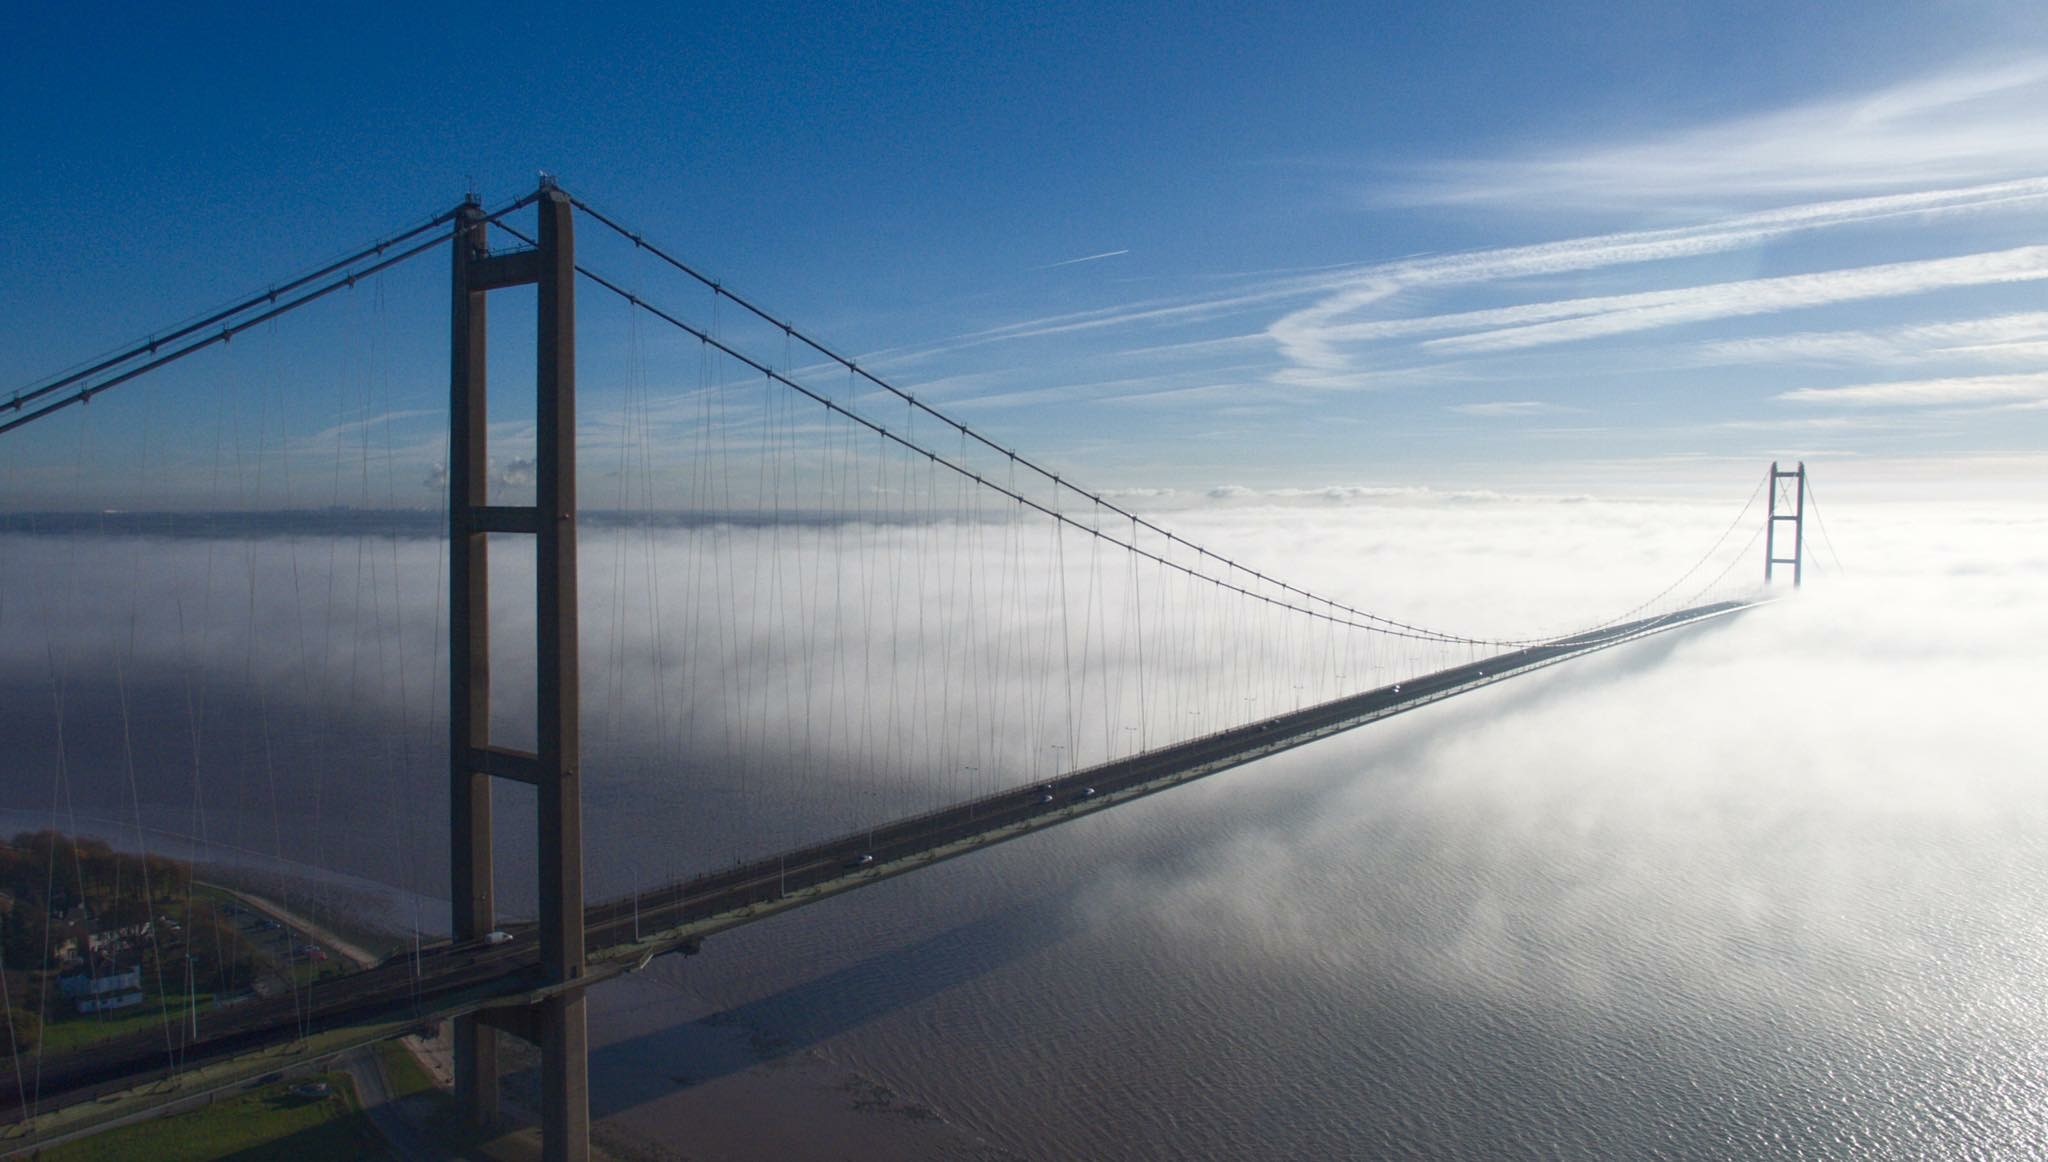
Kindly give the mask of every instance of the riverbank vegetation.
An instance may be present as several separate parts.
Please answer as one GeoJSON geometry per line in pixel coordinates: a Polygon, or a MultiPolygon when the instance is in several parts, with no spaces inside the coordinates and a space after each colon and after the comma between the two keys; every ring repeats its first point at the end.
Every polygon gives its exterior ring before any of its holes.
{"type": "Polygon", "coordinates": [[[300,1162],[345,1162],[390,1156],[383,1142],[360,1111],[353,1086],[345,1073],[329,1072],[311,1080],[275,1083],[170,1117],[157,1118],[97,1133],[87,1138],[41,1151],[38,1157],[49,1162],[187,1162],[227,1158],[277,1158],[300,1162]]]}
{"type": "Polygon", "coordinates": [[[103,840],[46,830],[19,834],[0,845],[0,967],[5,967],[0,1013],[0,1055],[61,1054],[102,1039],[169,1022],[201,1023],[206,1012],[254,995],[278,967],[273,944],[293,947],[279,925],[243,914],[217,894],[195,885],[191,864],[161,856],[119,852],[103,840]]]}

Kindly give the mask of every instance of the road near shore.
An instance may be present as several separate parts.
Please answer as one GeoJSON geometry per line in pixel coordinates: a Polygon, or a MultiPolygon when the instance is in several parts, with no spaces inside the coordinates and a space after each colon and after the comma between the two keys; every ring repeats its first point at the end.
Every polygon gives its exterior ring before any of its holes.
{"type": "Polygon", "coordinates": [[[195,885],[211,889],[232,897],[240,903],[284,925],[289,929],[303,933],[314,942],[329,947],[359,968],[373,968],[379,958],[357,945],[343,939],[331,931],[291,911],[283,905],[262,896],[216,883],[195,880],[195,885]]]}
{"type": "MultiPolygon", "coordinates": [[[[445,1147],[430,1140],[394,1098],[379,1055],[374,1047],[350,1051],[336,1062],[353,1080],[361,1109],[399,1162],[440,1162],[451,1158],[445,1147]]],[[[366,950],[268,898],[215,883],[201,882],[201,886],[211,888],[333,950],[360,970],[373,967],[379,959],[366,950]]],[[[414,1036],[399,1039],[437,1083],[446,1087],[449,1081],[447,1063],[436,1056],[414,1036]]],[[[455,1156],[455,1162],[468,1162],[468,1156],[455,1156]]]]}

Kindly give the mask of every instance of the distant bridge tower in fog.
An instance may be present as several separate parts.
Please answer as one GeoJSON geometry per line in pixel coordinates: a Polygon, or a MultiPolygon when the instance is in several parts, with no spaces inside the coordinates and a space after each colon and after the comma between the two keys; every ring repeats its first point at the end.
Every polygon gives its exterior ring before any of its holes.
{"type": "Polygon", "coordinates": [[[1781,470],[1777,461],[1771,464],[1769,490],[1769,518],[1766,525],[1766,557],[1765,580],[1767,584],[1773,579],[1774,565],[1789,564],[1793,566],[1793,583],[1796,589],[1801,585],[1803,569],[1804,521],[1807,493],[1807,470],[1802,460],[1793,471],[1781,470]],[[1791,557],[1778,557],[1776,550],[1776,530],[1780,522],[1789,522],[1793,525],[1791,557]],[[1781,505],[1789,511],[1780,513],[1781,505]]]}

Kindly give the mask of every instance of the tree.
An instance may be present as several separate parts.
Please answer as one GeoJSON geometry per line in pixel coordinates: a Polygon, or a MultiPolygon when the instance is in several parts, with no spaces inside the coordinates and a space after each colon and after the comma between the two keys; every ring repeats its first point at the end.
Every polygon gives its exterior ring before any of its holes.
{"type": "Polygon", "coordinates": [[[13,969],[39,969],[46,966],[46,938],[49,934],[49,915],[41,907],[18,899],[5,916],[0,916],[0,960],[13,969]]]}
{"type": "Polygon", "coordinates": [[[152,854],[144,862],[148,873],[150,889],[158,901],[181,901],[188,895],[192,877],[192,868],[190,863],[152,854]]]}
{"type": "Polygon", "coordinates": [[[238,952],[217,968],[216,989],[223,994],[249,988],[254,982],[258,973],[257,966],[253,958],[246,952],[238,952]]]}
{"type": "Polygon", "coordinates": [[[136,933],[152,919],[152,910],[147,900],[125,896],[110,900],[96,915],[101,930],[123,933],[136,933]]]}
{"type": "Polygon", "coordinates": [[[39,1044],[42,1022],[35,1012],[19,1004],[13,1004],[4,1012],[0,1012],[0,1039],[8,1040],[8,1044],[0,1047],[13,1053],[29,1053],[39,1044]]]}

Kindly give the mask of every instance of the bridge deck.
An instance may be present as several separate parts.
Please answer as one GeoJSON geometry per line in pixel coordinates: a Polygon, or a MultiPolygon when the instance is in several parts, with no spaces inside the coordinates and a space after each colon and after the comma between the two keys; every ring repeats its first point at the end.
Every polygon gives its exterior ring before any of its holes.
{"type": "MultiPolygon", "coordinates": [[[[807,905],[1521,674],[1642,638],[1740,612],[1752,602],[1720,602],[1534,646],[1160,748],[1034,784],[913,816],[633,896],[588,906],[586,928],[590,967],[583,985],[631,971],[664,952],[692,952],[710,935],[807,905]]],[[[543,980],[531,927],[508,927],[514,939],[498,945],[441,943],[364,972],[320,983],[311,993],[250,1003],[207,1015],[198,1033],[152,1029],[42,1063],[39,1075],[21,1079],[0,1070],[0,1102],[30,1093],[34,1114],[14,1105],[0,1151],[44,1144],[101,1122],[289,1069],[447,1017],[494,1008],[518,1009],[554,991],[543,980]]]]}

